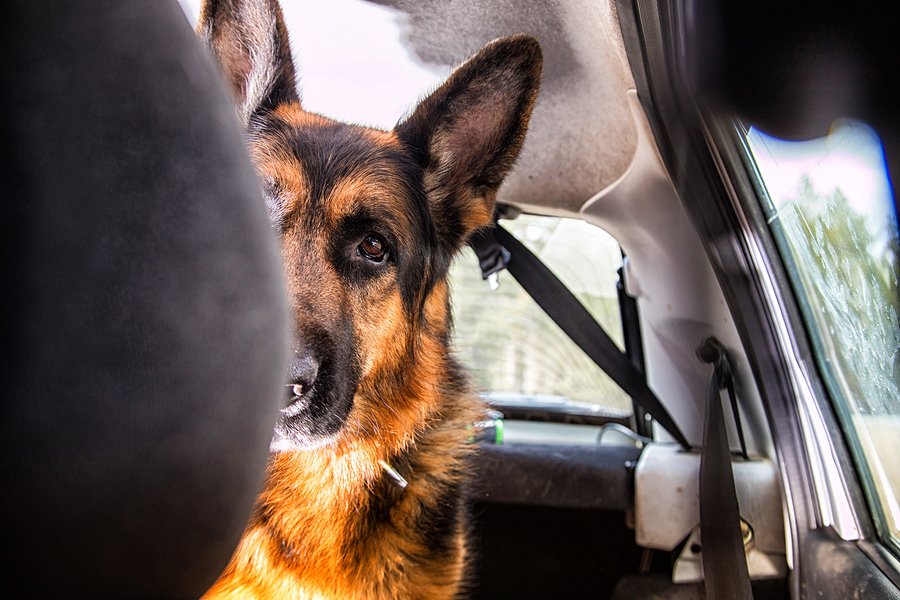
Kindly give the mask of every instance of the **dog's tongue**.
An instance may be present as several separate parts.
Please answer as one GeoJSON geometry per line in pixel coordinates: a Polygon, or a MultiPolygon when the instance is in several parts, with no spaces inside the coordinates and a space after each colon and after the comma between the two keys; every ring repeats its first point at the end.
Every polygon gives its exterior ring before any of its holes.
{"type": "Polygon", "coordinates": [[[292,389],[292,393],[298,398],[302,396],[303,392],[303,386],[300,384],[293,384],[292,389]]]}

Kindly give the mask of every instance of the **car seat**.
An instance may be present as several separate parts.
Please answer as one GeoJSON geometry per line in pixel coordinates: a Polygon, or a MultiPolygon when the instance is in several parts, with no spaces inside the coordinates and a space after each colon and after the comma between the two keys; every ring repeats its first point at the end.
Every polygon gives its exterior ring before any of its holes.
{"type": "Polygon", "coordinates": [[[226,89],[175,1],[60,3],[14,0],[5,4],[0,41],[3,157],[0,226],[2,380],[2,490],[4,589],[6,597],[198,597],[217,577],[237,543],[260,486],[288,358],[289,330],[277,245],[226,89]]]}

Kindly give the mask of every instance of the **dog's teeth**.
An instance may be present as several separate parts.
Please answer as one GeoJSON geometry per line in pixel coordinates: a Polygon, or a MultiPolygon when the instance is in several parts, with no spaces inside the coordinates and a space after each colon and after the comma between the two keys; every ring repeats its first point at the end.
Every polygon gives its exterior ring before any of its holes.
{"type": "Polygon", "coordinates": [[[292,387],[292,391],[294,395],[298,397],[302,396],[303,390],[303,386],[299,384],[294,384],[292,387]]]}

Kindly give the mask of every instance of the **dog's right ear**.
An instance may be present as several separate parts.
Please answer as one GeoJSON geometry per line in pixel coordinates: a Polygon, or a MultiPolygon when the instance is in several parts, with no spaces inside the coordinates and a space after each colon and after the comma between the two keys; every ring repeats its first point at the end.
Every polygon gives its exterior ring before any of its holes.
{"type": "Polygon", "coordinates": [[[537,39],[529,35],[517,34],[492,41],[456,69],[444,83],[419,103],[411,115],[394,129],[400,140],[408,147],[424,170],[424,184],[439,238],[450,254],[454,253],[473,232],[492,223],[495,198],[501,183],[512,168],[522,146],[539,89],[543,60],[541,47],[537,39]]]}
{"type": "Polygon", "coordinates": [[[212,51],[230,84],[235,98],[236,111],[244,127],[248,126],[254,114],[267,111],[284,102],[299,102],[288,35],[278,0],[203,0],[196,32],[212,51]]]}

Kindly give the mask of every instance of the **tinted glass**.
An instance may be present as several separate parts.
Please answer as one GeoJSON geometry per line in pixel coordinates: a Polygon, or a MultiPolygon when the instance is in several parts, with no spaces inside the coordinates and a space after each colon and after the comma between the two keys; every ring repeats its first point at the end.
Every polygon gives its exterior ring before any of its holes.
{"type": "Polygon", "coordinates": [[[898,233],[896,216],[881,144],[873,131],[860,123],[838,123],[828,137],[801,143],[780,141],[753,129],[746,137],[768,193],[763,205],[804,314],[821,373],[847,433],[884,540],[896,547],[900,546],[900,380],[900,327],[898,323],[898,233]]]}
{"type": "MultiPolygon", "coordinates": [[[[508,272],[500,273],[500,286],[495,290],[482,278],[475,253],[467,249],[456,261],[451,274],[455,327],[455,346],[458,355],[473,375],[478,388],[497,397],[550,397],[608,408],[616,414],[631,414],[631,399],[597,367],[540,309],[508,272]]],[[[602,230],[581,220],[523,215],[516,219],[500,222],[537,255],[579,299],[622,348],[622,330],[616,290],[617,270],[621,263],[621,251],[616,241],[602,230]]]]}

